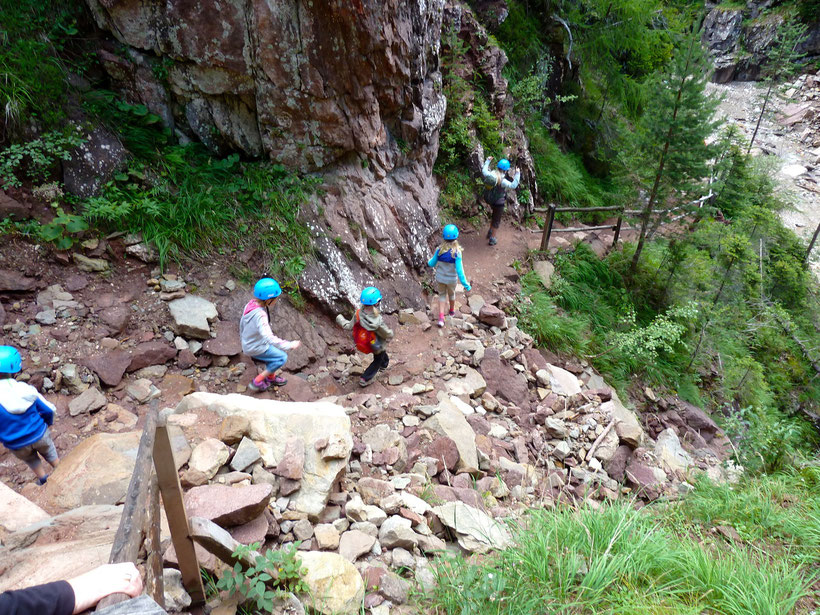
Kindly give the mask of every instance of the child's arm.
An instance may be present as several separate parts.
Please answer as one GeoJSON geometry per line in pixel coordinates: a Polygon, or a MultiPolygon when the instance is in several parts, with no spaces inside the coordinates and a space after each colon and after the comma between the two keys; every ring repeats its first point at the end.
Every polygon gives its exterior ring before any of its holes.
{"type": "Polygon", "coordinates": [[[507,189],[515,189],[518,187],[520,180],[520,170],[516,170],[516,172],[513,181],[511,182],[505,178],[502,178],[501,182],[503,187],[507,189]]]}
{"type": "Polygon", "coordinates": [[[466,291],[469,292],[471,289],[471,285],[467,282],[465,273],[464,273],[462,261],[462,256],[460,255],[456,257],[455,266],[456,270],[459,280],[466,291]]]}
{"type": "Polygon", "coordinates": [[[435,267],[437,263],[439,255],[439,248],[437,248],[433,256],[428,262],[428,266],[431,267],[435,267]]]}
{"type": "Polygon", "coordinates": [[[389,328],[383,323],[377,328],[375,332],[378,337],[385,340],[389,340],[392,339],[394,334],[392,330],[389,328]]]}
{"type": "Polygon", "coordinates": [[[342,314],[338,314],[336,318],[336,323],[342,327],[347,330],[352,330],[355,320],[354,318],[347,320],[342,314]]]}
{"type": "Polygon", "coordinates": [[[50,427],[53,423],[55,407],[38,393],[35,402],[35,407],[38,413],[45,423],[50,427]]]}
{"type": "Polygon", "coordinates": [[[290,341],[279,338],[273,334],[271,327],[266,315],[263,314],[259,316],[259,325],[262,334],[268,341],[272,345],[282,350],[292,350],[296,348],[300,345],[300,341],[290,341]]]}

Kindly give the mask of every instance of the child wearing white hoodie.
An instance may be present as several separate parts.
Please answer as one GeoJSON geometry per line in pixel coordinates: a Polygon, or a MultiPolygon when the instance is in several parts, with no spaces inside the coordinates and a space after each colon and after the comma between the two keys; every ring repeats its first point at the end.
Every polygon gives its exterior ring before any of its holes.
{"type": "Polygon", "coordinates": [[[16,348],[9,346],[0,346],[0,442],[18,458],[26,463],[36,475],[40,485],[44,485],[48,477],[41,461],[40,455],[55,469],[59,463],[59,458],[54,444],[50,436],[48,428],[53,423],[55,408],[33,386],[14,380],[13,375],[21,371],[22,364],[19,352],[16,348]]]}

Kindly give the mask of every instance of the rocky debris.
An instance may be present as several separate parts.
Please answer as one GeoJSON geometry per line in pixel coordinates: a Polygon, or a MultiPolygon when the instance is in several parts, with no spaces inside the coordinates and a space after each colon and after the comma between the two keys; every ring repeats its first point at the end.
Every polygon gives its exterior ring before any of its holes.
{"type": "MultiPolygon", "coordinates": [[[[289,403],[255,398],[239,395],[220,395],[204,393],[193,393],[185,398],[177,407],[177,413],[189,412],[197,408],[206,408],[224,417],[238,415],[247,418],[249,422],[247,436],[256,443],[266,467],[277,467],[284,458],[288,441],[300,440],[304,458],[302,473],[295,492],[289,495],[289,504],[293,509],[317,518],[325,507],[333,485],[340,477],[346,466],[352,446],[351,423],[343,408],[334,404],[325,402],[305,403],[289,403]],[[323,442],[324,446],[317,450],[315,442],[323,442]]],[[[298,456],[298,447],[294,444],[294,451],[298,456]]]]}
{"type": "Polygon", "coordinates": [[[68,363],[61,366],[57,372],[57,379],[55,383],[55,387],[60,387],[68,393],[72,395],[79,395],[87,389],[89,385],[83,381],[79,368],[74,364],[68,363]]]}
{"type": "Polygon", "coordinates": [[[161,392],[148,378],[139,378],[126,387],[126,392],[128,396],[139,404],[143,404],[153,399],[160,397],[161,392]]]}
{"type": "Polygon", "coordinates": [[[350,562],[354,562],[360,557],[370,552],[377,540],[376,535],[368,534],[359,530],[350,530],[345,532],[339,537],[337,537],[337,544],[340,555],[350,562]]]}
{"type": "Polygon", "coordinates": [[[503,549],[512,544],[512,539],[508,530],[481,510],[469,506],[461,502],[452,502],[433,508],[433,511],[443,524],[453,529],[456,533],[459,544],[469,552],[485,552],[490,549],[503,549]]]}
{"type": "Polygon", "coordinates": [[[141,241],[140,242],[127,246],[125,251],[127,255],[137,259],[148,264],[154,263],[159,261],[159,255],[152,245],[151,245],[141,241]]]}
{"type": "Polygon", "coordinates": [[[129,307],[125,305],[117,305],[101,310],[98,315],[100,320],[109,330],[110,334],[120,334],[126,329],[131,317],[131,311],[129,307]]]}
{"type": "Polygon", "coordinates": [[[609,412],[612,417],[615,421],[615,431],[620,439],[631,446],[636,447],[641,446],[645,438],[645,433],[636,415],[622,404],[615,394],[611,400],[602,404],[600,409],[604,412],[609,412]]]}
{"type": "Polygon", "coordinates": [[[208,438],[194,447],[188,462],[189,469],[202,473],[208,481],[215,476],[220,467],[226,463],[230,456],[230,449],[222,441],[211,438],[208,438]]]}
{"type": "Polygon", "coordinates": [[[91,387],[69,402],[69,412],[71,416],[76,416],[80,414],[87,414],[98,410],[106,406],[107,402],[106,398],[96,387],[91,387]]]}
{"type": "Polygon", "coordinates": [[[541,281],[545,289],[550,289],[552,282],[552,277],[554,273],[554,265],[549,261],[536,261],[533,265],[533,270],[541,281]]]}
{"type": "Polygon", "coordinates": [[[229,527],[241,525],[252,521],[264,511],[270,501],[272,490],[270,485],[233,486],[213,485],[205,485],[190,489],[185,495],[185,507],[189,515],[205,518],[219,525],[229,527]]]}
{"type": "Polygon", "coordinates": [[[171,568],[165,568],[163,571],[164,607],[173,612],[181,611],[187,608],[192,602],[191,598],[184,588],[182,582],[182,574],[179,570],[171,568]]]}
{"type": "Polygon", "coordinates": [[[210,323],[216,321],[218,314],[216,306],[205,298],[193,295],[188,295],[183,298],[171,301],[168,305],[173,321],[174,330],[178,335],[208,340],[210,336],[210,323]]]}
{"type": "Polygon", "coordinates": [[[104,354],[92,357],[86,361],[86,365],[97,374],[101,382],[109,386],[114,387],[120,383],[125,373],[132,361],[132,356],[128,353],[122,350],[113,350],[104,354]]]}
{"type": "Polygon", "coordinates": [[[450,439],[455,445],[458,450],[459,457],[457,465],[457,470],[469,472],[478,470],[479,464],[474,432],[462,413],[448,400],[443,400],[438,407],[438,412],[424,422],[421,426],[450,439]]]}
{"type": "Polygon", "coordinates": [[[91,258],[75,252],[72,256],[74,263],[80,270],[88,272],[96,272],[101,273],[109,270],[110,266],[109,262],[104,259],[98,258],[91,258]]]}
{"type": "Polygon", "coordinates": [[[274,469],[273,473],[290,480],[300,481],[303,477],[305,460],[305,444],[303,440],[298,438],[291,438],[287,441],[280,461],[274,469]]]}
{"type": "Polygon", "coordinates": [[[502,310],[495,306],[490,304],[485,304],[480,307],[478,318],[479,321],[491,327],[497,327],[500,329],[506,328],[506,316],[502,310]]]}
{"type": "Polygon", "coordinates": [[[333,553],[314,551],[298,552],[297,557],[306,570],[304,581],[310,589],[306,604],[317,611],[327,615],[359,615],[365,591],[363,579],[358,571],[350,562],[340,555],[333,553]]]}
{"type": "MultiPolygon", "coordinates": [[[[576,377],[568,371],[559,367],[548,364],[545,370],[548,374],[550,390],[557,395],[568,397],[581,393],[581,388],[580,383],[576,377]]],[[[543,383],[543,378],[539,378],[539,371],[535,376],[543,383]]]]}
{"type": "Polygon", "coordinates": [[[242,471],[247,469],[261,459],[260,451],[254,442],[245,436],[241,441],[230,463],[230,467],[237,471],[242,471]]]}

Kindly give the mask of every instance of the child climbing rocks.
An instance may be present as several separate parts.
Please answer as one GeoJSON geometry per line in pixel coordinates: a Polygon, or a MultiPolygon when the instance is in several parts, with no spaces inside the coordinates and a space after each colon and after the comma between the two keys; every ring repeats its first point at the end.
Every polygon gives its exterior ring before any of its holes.
{"type": "Polygon", "coordinates": [[[387,343],[393,336],[393,331],[386,326],[379,311],[378,306],[382,298],[380,291],[374,287],[368,287],[363,290],[360,297],[361,307],[350,321],[340,314],[336,318],[337,324],[348,330],[352,329],[357,348],[361,351],[367,353],[372,352],[374,356],[372,362],[367,368],[360,379],[359,383],[362,388],[372,383],[378,372],[387,368],[389,363],[389,358],[385,348],[387,343]]]}
{"type": "Polygon", "coordinates": [[[443,242],[437,249],[428,263],[429,267],[435,267],[439,293],[439,312],[438,327],[444,327],[444,309],[445,303],[449,298],[449,315],[454,317],[455,297],[455,289],[458,281],[462,284],[467,293],[472,289],[464,273],[462,261],[462,249],[457,240],[459,232],[455,225],[450,224],[445,226],[442,233],[443,242]]]}
{"type": "Polygon", "coordinates": [[[491,224],[487,236],[489,245],[496,245],[497,241],[495,234],[500,225],[504,209],[507,189],[517,189],[520,179],[520,170],[516,169],[513,180],[507,179],[506,174],[510,167],[510,162],[506,159],[499,159],[496,170],[490,170],[491,156],[486,159],[482,168],[482,174],[485,187],[483,198],[492,208],[491,224]]]}
{"type": "Polygon", "coordinates": [[[21,357],[17,349],[10,346],[0,346],[0,442],[18,458],[27,464],[35,474],[40,485],[45,484],[48,477],[40,459],[41,455],[54,469],[59,465],[59,459],[55,446],[50,436],[48,427],[53,423],[55,407],[43,398],[35,388],[25,383],[16,381],[13,376],[21,371],[22,366],[21,357]]]}
{"type": "Polygon", "coordinates": [[[276,372],[287,362],[287,351],[300,347],[300,341],[285,341],[273,335],[270,324],[269,308],[273,306],[281,294],[281,288],[277,281],[271,278],[262,278],[254,285],[254,298],[245,305],[239,326],[242,351],[254,359],[265,364],[265,369],[253,379],[248,388],[253,392],[265,391],[270,386],[284,386],[288,381],[276,372]]]}

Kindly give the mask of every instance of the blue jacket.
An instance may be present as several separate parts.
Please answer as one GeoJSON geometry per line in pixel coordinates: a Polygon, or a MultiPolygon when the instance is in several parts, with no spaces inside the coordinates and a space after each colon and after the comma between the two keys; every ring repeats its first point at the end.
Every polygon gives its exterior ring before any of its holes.
{"type": "Polygon", "coordinates": [[[471,287],[467,280],[463,268],[462,257],[459,252],[457,256],[453,256],[453,251],[449,250],[440,255],[440,248],[437,248],[433,256],[428,263],[428,266],[436,268],[436,278],[438,282],[455,285],[456,281],[456,276],[466,291],[470,291],[471,287]]]}
{"type": "Polygon", "coordinates": [[[55,407],[43,398],[33,386],[10,379],[0,380],[0,441],[7,449],[16,450],[32,444],[40,439],[46,431],[47,427],[53,423],[55,407]]]}

